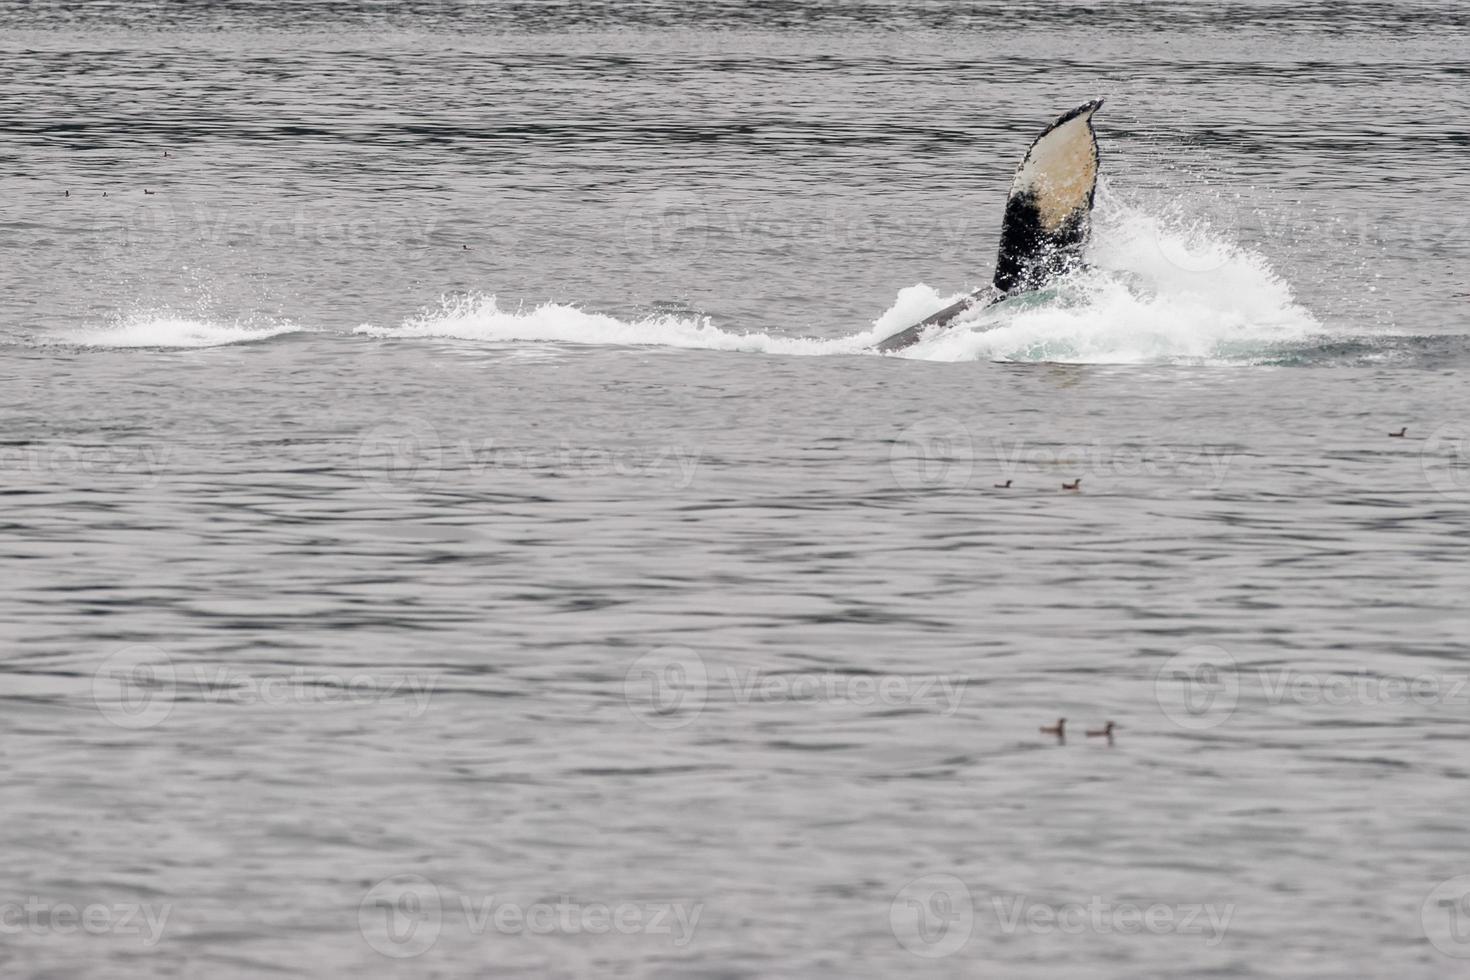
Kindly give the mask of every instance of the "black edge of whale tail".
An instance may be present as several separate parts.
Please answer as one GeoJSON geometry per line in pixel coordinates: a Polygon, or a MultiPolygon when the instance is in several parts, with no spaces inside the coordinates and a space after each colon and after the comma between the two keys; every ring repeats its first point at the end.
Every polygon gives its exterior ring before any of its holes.
{"type": "Polygon", "coordinates": [[[1091,118],[1105,100],[1096,99],[1060,115],[1038,135],[1019,164],[1008,195],[993,283],[876,345],[878,352],[898,351],[916,343],[929,328],[946,325],[964,313],[989,306],[1013,294],[1036,289],[1080,265],[1082,249],[1088,237],[1100,158],[1091,118]],[[1067,126],[1081,118],[1082,126],[1067,126]]]}

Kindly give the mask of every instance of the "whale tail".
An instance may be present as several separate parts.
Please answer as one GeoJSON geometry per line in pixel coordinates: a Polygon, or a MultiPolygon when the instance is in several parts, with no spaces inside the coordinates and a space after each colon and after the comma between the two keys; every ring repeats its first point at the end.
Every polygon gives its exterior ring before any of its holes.
{"type": "Polygon", "coordinates": [[[1100,98],[1061,115],[1034,140],[1015,173],[1007,200],[993,283],[913,326],[880,342],[875,349],[886,353],[913,345],[931,327],[946,325],[965,312],[988,306],[1016,293],[1037,289],[1081,265],[1081,252],[1087,240],[1099,166],[1099,153],[1091,119],[1104,102],[1100,98]]]}
{"type": "Polygon", "coordinates": [[[1103,102],[1097,99],[1066,113],[1049,126],[1032,144],[1017,170],[1007,199],[994,281],[995,287],[1005,293],[1035,289],[1078,266],[1089,229],[1099,165],[1099,153],[1091,119],[1103,102]]]}

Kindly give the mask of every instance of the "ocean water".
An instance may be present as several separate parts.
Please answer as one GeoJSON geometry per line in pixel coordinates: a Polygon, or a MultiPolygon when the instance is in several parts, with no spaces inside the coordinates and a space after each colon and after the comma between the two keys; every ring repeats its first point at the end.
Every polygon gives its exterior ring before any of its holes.
{"type": "Polygon", "coordinates": [[[1470,962],[1470,758],[1470,392],[1467,78],[1470,12],[1457,3],[909,0],[96,3],[0,0],[0,975],[8,977],[1452,977],[1470,962]],[[1086,272],[893,357],[866,349],[989,278],[1008,178],[1028,143],[1054,115],[1097,96],[1104,173],[1086,272]]]}

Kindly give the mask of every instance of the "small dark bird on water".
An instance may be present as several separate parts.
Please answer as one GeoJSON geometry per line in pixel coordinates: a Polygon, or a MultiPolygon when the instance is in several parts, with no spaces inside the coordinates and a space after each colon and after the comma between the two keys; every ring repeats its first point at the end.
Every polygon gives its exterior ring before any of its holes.
{"type": "Polygon", "coordinates": [[[1065,718],[1059,718],[1057,722],[1054,726],[1041,726],[1040,733],[1048,735],[1053,735],[1060,739],[1065,739],[1065,718]]]}
{"type": "Polygon", "coordinates": [[[462,250],[470,250],[468,245],[462,245],[462,250]]]}
{"type": "Polygon", "coordinates": [[[69,198],[69,190],[65,190],[67,191],[64,191],[64,196],[69,198]]]}
{"type": "Polygon", "coordinates": [[[1090,738],[1095,737],[1105,737],[1111,742],[1113,738],[1113,733],[1116,726],[1113,721],[1108,721],[1102,729],[1086,730],[1086,736],[1090,738]]]}
{"type": "Polygon", "coordinates": [[[143,191],[145,195],[153,195],[156,193],[146,188],[143,191]]]}
{"type": "Polygon", "coordinates": [[[1079,478],[1070,483],[1063,482],[1062,489],[1068,491],[1080,491],[1081,478],[1079,478]]]}
{"type": "Polygon", "coordinates": [[[1407,426],[1403,426],[1398,432],[1390,432],[1388,437],[1393,437],[1402,438],[1406,437],[1407,426]]]}
{"type": "Polygon", "coordinates": [[[1000,489],[1006,489],[1011,487],[1013,481],[1010,478],[1003,483],[999,484],[995,484],[994,487],[1000,489]]]}
{"type": "Polygon", "coordinates": [[[172,155],[167,151],[163,151],[163,156],[164,158],[168,158],[172,155]]]}

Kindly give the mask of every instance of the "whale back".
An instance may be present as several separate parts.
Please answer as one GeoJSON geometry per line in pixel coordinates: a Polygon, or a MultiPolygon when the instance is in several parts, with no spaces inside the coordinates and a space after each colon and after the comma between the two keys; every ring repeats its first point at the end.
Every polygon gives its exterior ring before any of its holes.
{"type": "Polygon", "coordinates": [[[1003,294],[1034,289],[1080,265],[1082,248],[1087,239],[1099,165],[1099,154],[1091,117],[1103,103],[1101,99],[1076,108],[1056,119],[1033,143],[1016,171],[1006,205],[994,283],[1003,294]]]}

